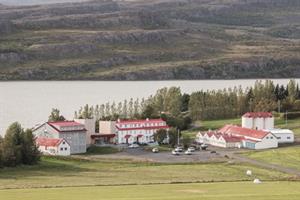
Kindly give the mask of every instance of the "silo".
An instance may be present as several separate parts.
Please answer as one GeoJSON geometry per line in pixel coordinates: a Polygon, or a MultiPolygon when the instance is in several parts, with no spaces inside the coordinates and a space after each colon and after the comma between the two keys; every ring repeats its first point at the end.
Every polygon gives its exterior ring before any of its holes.
{"type": "Polygon", "coordinates": [[[266,117],[265,120],[265,125],[264,129],[268,129],[269,130],[274,129],[274,117],[266,117]]]}
{"type": "Polygon", "coordinates": [[[262,117],[258,117],[254,118],[254,120],[253,129],[260,130],[264,129],[264,118],[262,117]]]}
{"type": "Polygon", "coordinates": [[[253,127],[253,118],[249,117],[244,117],[243,115],[242,120],[242,127],[252,129],[253,127]]]}

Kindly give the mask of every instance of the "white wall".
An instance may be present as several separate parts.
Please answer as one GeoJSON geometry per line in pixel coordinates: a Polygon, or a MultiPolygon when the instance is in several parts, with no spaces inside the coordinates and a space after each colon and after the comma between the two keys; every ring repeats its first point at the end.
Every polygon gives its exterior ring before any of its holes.
{"type": "Polygon", "coordinates": [[[92,141],[91,139],[91,135],[95,134],[95,128],[96,120],[94,119],[75,119],[73,120],[84,125],[86,130],[87,130],[86,135],[86,143],[87,145],[91,145],[92,141]]]}
{"type": "Polygon", "coordinates": [[[246,128],[253,129],[253,118],[243,117],[242,118],[242,127],[246,128]]]}
{"type": "Polygon", "coordinates": [[[266,135],[261,141],[262,142],[257,142],[255,146],[255,149],[262,149],[277,148],[278,146],[278,141],[276,137],[275,135],[274,137],[274,135],[270,133],[271,134],[266,135]]]}
{"type": "Polygon", "coordinates": [[[64,156],[69,156],[71,153],[71,148],[69,144],[66,142],[64,141],[63,140],[57,148],[57,155],[64,156]]]}

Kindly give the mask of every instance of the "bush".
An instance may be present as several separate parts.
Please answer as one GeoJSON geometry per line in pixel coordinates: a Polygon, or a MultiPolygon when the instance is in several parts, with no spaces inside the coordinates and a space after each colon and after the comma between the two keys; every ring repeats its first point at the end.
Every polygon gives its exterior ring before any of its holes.
{"type": "Polygon", "coordinates": [[[285,118],[289,119],[293,119],[300,118],[300,112],[287,112],[289,113],[285,113],[282,115],[282,119],[287,119],[285,118]]]}

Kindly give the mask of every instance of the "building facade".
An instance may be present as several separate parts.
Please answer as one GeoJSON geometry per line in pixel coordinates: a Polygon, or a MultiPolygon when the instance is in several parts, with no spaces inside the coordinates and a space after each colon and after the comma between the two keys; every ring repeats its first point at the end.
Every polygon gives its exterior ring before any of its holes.
{"type": "Polygon", "coordinates": [[[118,144],[146,143],[154,142],[154,134],[160,129],[164,129],[168,130],[169,128],[164,120],[160,119],[148,119],[144,120],[129,120],[107,121],[99,121],[99,135],[93,136],[103,140],[105,139],[118,144]]]}
{"type": "Polygon", "coordinates": [[[86,152],[87,145],[86,138],[86,134],[87,130],[86,130],[84,125],[74,121],[62,121],[60,122],[47,122],[38,127],[33,130],[33,134],[37,137],[52,138],[61,139],[65,139],[68,143],[69,144],[71,149],[70,150],[71,154],[84,153],[86,152]]]}
{"type": "Polygon", "coordinates": [[[46,155],[52,155],[65,156],[69,156],[71,153],[70,149],[71,149],[70,145],[68,143],[65,139],[59,138],[61,139],[51,138],[45,138],[39,137],[36,139],[36,143],[38,147],[39,151],[46,155]]]}

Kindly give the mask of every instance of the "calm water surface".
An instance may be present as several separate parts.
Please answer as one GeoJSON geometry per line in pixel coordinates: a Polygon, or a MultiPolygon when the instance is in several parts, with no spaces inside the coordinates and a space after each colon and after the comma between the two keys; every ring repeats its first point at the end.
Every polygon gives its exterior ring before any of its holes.
{"type": "MultiPolygon", "coordinates": [[[[72,119],[75,110],[78,110],[81,105],[88,104],[92,105],[115,101],[123,101],[123,99],[148,97],[158,89],[164,87],[176,86],[181,88],[183,92],[189,93],[200,90],[221,89],[240,85],[244,88],[254,85],[255,80],[201,80],[197,81],[148,81],[126,82],[118,81],[114,82],[94,81],[55,81],[33,82],[0,82],[0,133],[3,133],[8,125],[14,121],[18,121],[25,127],[31,127],[46,120],[52,108],[56,108],[60,109],[62,114],[69,119],[72,119]]],[[[273,83],[287,84],[289,79],[275,79],[273,83]]],[[[296,81],[300,84],[300,78],[296,81]]]]}

